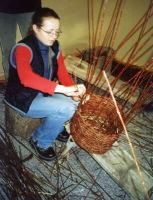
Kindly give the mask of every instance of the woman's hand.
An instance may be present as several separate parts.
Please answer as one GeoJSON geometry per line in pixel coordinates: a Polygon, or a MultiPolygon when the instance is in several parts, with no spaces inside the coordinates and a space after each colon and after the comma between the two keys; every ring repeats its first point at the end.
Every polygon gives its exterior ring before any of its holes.
{"type": "Polygon", "coordinates": [[[55,89],[55,93],[61,93],[67,95],[67,96],[78,97],[80,98],[85,94],[86,90],[85,86],[82,84],[79,84],[70,86],[57,85],[55,89]]]}
{"type": "Polygon", "coordinates": [[[86,91],[86,86],[85,88],[84,84],[77,84],[76,86],[78,91],[78,95],[80,98],[84,95],[86,91]]]}
{"type": "Polygon", "coordinates": [[[78,96],[72,96],[72,99],[77,102],[81,100],[82,99],[78,96]]]}

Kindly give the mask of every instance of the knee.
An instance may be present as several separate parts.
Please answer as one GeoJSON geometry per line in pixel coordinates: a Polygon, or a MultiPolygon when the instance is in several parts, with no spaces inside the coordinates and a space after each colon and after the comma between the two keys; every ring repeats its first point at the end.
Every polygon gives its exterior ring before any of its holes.
{"type": "Polygon", "coordinates": [[[77,108],[77,106],[72,104],[67,104],[67,106],[66,104],[62,110],[61,110],[59,114],[61,117],[66,117],[64,118],[68,120],[72,118],[77,108]]]}

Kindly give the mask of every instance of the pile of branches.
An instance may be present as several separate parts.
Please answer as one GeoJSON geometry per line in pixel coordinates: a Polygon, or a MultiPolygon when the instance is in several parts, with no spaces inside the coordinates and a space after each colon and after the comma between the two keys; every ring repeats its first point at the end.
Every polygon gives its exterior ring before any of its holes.
{"type": "Polygon", "coordinates": [[[0,127],[0,179],[0,199],[3,200],[9,199],[14,200],[35,200],[50,199],[47,197],[42,196],[42,194],[46,192],[44,188],[42,186],[37,180],[34,174],[27,170],[23,164],[17,153],[13,143],[10,137],[2,127],[0,127]]]}

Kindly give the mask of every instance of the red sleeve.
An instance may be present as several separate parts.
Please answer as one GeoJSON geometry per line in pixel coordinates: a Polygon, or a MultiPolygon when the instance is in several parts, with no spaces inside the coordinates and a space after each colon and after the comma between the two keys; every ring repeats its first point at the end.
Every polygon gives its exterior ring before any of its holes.
{"type": "Polygon", "coordinates": [[[27,47],[23,46],[18,46],[17,48],[16,46],[15,54],[17,70],[18,75],[21,82],[25,87],[27,87],[40,91],[44,93],[53,94],[56,86],[57,84],[54,82],[47,79],[43,77],[42,77],[34,72],[33,71],[30,62],[32,56],[30,51],[27,47]]]}
{"type": "Polygon", "coordinates": [[[57,62],[58,62],[58,72],[57,76],[58,74],[58,79],[62,85],[66,86],[70,86],[75,84],[71,77],[68,73],[68,72],[64,63],[64,59],[62,53],[60,52],[57,62]]]}

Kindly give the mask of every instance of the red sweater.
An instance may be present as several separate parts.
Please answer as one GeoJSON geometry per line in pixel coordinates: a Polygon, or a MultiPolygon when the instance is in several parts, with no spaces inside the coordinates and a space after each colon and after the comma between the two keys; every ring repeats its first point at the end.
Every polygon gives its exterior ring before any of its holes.
{"type": "MultiPolygon", "coordinates": [[[[26,87],[27,87],[38,90],[41,92],[50,94],[50,95],[54,94],[55,86],[56,88],[57,83],[53,81],[51,81],[39,75],[34,72],[33,71],[30,63],[31,59],[32,56],[30,51],[27,47],[23,46],[18,46],[16,49],[15,54],[17,70],[19,78],[22,84],[26,87]]],[[[64,59],[62,55],[62,53],[61,51],[57,61],[58,63],[58,70],[57,74],[59,82],[64,85],[67,86],[75,85],[74,84],[74,82],[68,73],[66,67],[64,63],[64,59]]]]}

